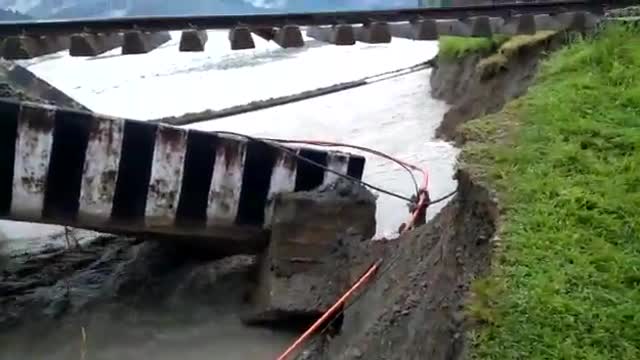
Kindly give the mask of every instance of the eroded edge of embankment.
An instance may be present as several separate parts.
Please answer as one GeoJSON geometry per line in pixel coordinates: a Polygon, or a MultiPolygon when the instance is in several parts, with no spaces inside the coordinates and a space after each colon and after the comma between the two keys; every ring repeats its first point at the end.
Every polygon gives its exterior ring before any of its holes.
{"type": "Polygon", "coordinates": [[[458,168],[480,186],[494,193],[500,208],[494,239],[491,275],[472,283],[465,311],[469,327],[467,335],[472,344],[469,358],[541,358],[545,357],[598,358],[637,358],[640,348],[632,317],[624,314],[636,313],[638,274],[634,267],[639,249],[632,230],[636,225],[623,219],[634,218],[635,198],[630,192],[636,176],[629,164],[638,161],[633,150],[637,144],[633,118],[637,118],[637,103],[638,33],[640,20],[612,19],[588,37],[570,37],[565,34],[538,34],[528,39],[521,38],[513,50],[503,44],[491,55],[470,53],[454,61],[440,62],[432,78],[435,95],[448,100],[452,106],[439,130],[439,136],[462,145],[458,168]],[[569,46],[546,60],[548,54],[568,42],[569,46]],[[443,79],[454,80],[454,88],[448,88],[443,79]]]}

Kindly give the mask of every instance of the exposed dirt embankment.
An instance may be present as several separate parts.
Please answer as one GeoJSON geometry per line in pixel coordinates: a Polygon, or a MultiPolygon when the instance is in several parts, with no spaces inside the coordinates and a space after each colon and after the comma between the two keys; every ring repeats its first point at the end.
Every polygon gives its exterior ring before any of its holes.
{"type": "Polygon", "coordinates": [[[507,102],[524,94],[532,82],[540,62],[548,52],[558,48],[564,43],[567,35],[563,33],[542,32],[532,36],[517,36],[502,44],[496,53],[489,55],[471,53],[458,58],[439,56],[436,62],[430,79],[433,97],[444,100],[451,105],[451,109],[446,113],[440,126],[437,130],[437,136],[444,139],[461,142],[460,134],[456,130],[459,125],[469,120],[500,111],[507,102]]]}
{"type": "MultiPolygon", "coordinates": [[[[346,312],[341,336],[330,341],[321,354],[303,354],[304,359],[458,359],[464,353],[466,321],[463,309],[471,281],[485,272],[490,263],[491,244],[497,221],[498,209],[492,195],[484,188],[480,186],[463,170],[458,175],[459,193],[431,222],[387,244],[383,263],[375,281],[346,312]]],[[[354,279],[361,274],[363,268],[352,270],[354,279]]]]}

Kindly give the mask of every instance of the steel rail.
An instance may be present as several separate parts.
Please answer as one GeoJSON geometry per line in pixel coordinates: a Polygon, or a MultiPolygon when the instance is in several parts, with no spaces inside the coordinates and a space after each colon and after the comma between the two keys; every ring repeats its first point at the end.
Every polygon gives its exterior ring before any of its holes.
{"type": "Polygon", "coordinates": [[[459,19],[477,16],[488,16],[507,17],[520,14],[537,14],[576,11],[588,11],[600,15],[611,2],[606,0],[595,1],[583,0],[567,0],[550,2],[500,3],[499,4],[434,8],[412,8],[370,11],[352,11],[305,13],[282,13],[235,15],[162,16],[136,16],[112,18],[92,18],[61,20],[46,20],[7,22],[0,22],[0,37],[26,35],[60,35],[78,33],[106,33],[137,30],[150,32],[157,31],[194,29],[228,29],[239,25],[254,28],[263,28],[280,27],[285,25],[314,26],[340,24],[364,24],[374,21],[384,21],[388,22],[409,21],[419,18],[436,19],[459,19]]]}

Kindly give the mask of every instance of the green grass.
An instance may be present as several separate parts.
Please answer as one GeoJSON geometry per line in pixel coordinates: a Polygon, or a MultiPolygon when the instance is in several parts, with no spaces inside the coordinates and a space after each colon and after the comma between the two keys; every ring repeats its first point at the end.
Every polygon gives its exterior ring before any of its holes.
{"type": "Polygon", "coordinates": [[[492,275],[473,285],[473,297],[467,311],[482,325],[471,333],[474,342],[473,359],[640,359],[640,34],[618,28],[609,28],[596,39],[580,41],[556,53],[543,65],[536,83],[524,97],[512,103],[501,113],[471,122],[463,132],[472,140],[463,151],[461,161],[496,189],[504,211],[500,231],[500,248],[496,255],[492,275]]]}
{"type": "Polygon", "coordinates": [[[439,55],[446,59],[451,60],[459,59],[471,53],[476,53],[482,55],[486,55],[495,51],[504,42],[509,38],[502,36],[496,36],[492,38],[478,38],[466,37],[444,36],[439,39],[439,55]]]}

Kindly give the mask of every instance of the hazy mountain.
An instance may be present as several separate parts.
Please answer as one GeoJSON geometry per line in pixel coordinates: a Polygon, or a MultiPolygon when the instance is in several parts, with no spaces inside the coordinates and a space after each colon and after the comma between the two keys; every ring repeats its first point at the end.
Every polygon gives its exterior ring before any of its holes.
{"type": "Polygon", "coordinates": [[[33,18],[31,17],[23,14],[16,11],[10,10],[6,10],[0,9],[0,21],[9,21],[24,20],[28,20],[33,18]]]}
{"type": "Polygon", "coordinates": [[[4,9],[21,12],[37,18],[63,18],[135,15],[176,15],[199,14],[231,14],[277,12],[287,11],[294,12],[323,11],[373,9],[415,6],[420,2],[416,0],[0,0],[0,9],[4,9]]]}

